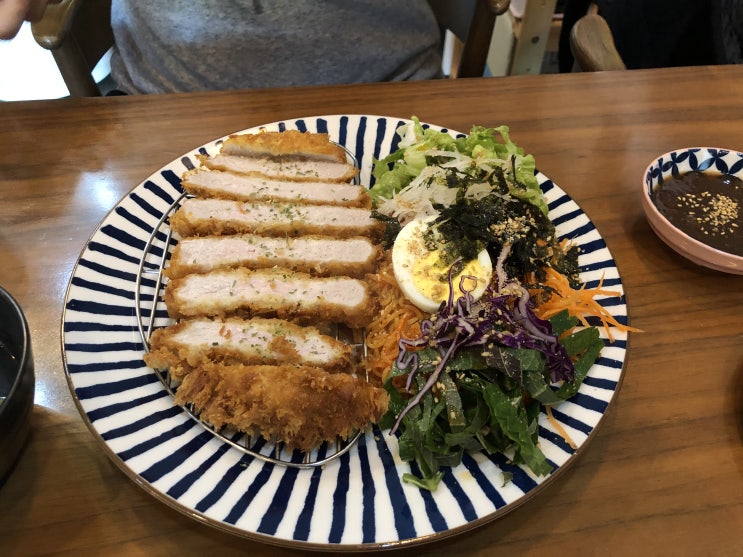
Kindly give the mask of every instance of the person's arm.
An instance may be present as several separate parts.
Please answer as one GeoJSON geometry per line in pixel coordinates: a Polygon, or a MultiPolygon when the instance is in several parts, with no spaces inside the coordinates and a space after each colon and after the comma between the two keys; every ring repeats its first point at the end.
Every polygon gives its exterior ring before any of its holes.
{"type": "Polygon", "coordinates": [[[14,38],[20,29],[24,21],[37,21],[42,17],[48,3],[57,3],[62,0],[0,0],[0,40],[8,40],[14,38]]]}

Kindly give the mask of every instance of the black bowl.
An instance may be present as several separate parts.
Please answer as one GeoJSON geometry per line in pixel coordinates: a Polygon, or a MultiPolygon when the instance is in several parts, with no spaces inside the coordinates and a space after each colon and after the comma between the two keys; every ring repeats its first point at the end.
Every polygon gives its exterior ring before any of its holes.
{"type": "Polygon", "coordinates": [[[13,467],[26,440],[30,427],[30,419],[33,406],[35,384],[34,365],[32,354],[31,341],[27,322],[21,308],[8,292],[0,287],[0,484],[2,484],[13,467]]]}

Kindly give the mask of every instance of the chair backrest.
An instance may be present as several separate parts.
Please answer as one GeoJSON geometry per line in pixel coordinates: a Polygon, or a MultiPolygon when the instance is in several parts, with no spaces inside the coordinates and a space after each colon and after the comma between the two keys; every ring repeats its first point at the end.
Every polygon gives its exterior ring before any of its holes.
{"type": "Polygon", "coordinates": [[[479,77],[484,75],[492,36],[497,16],[502,15],[509,8],[510,0],[428,0],[442,30],[450,30],[463,44],[460,57],[456,64],[458,69],[455,77],[479,77]]]}
{"type": "Polygon", "coordinates": [[[111,0],[63,0],[56,4],[48,4],[42,20],[32,23],[32,31],[36,42],[44,48],[51,51],[71,96],[100,96],[101,92],[91,74],[92,70],[114,43],[110,22],[111,0]]]}
{"type": "Polygon", "coordinates": [[[576,21],[570,32],[570,46],[577,68],[583,71],[602,71],[625,70],[626,66],[616,47],[611,29],[604,18],[600,16],[594,4],[587,14],[576,21]]]}

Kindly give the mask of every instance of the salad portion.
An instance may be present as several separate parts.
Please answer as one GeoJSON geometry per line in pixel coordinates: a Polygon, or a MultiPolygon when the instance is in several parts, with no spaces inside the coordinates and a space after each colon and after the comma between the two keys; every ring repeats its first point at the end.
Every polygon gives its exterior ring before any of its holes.
{"type": "Polygon", "coordinates": [[[604,346],[599,327],[603,327],[611,340],[611,329],[633,330],[615,320],[596,298],[621,295],[601,288],[586,289],[580,278],[577,247],[558,237],[535,173],[535,160],[510,140],[508,127],[486,128],[475,126],[466,137],[457,137],[425,127],[415,118],[399,129],[399,149],[374,164],[375,183],[370,192],[374,201],[374,216],[387,224],[385,243],[391,254],[389,266],[378,274],[379,289],[388,293],[380,316],[368,331],[369,365],[390,394],[390,406],[380,425],[398,436],[400,458],[411,463],[412,472],[403,479],[424,489],[435,490],[447,467],[458,466],[465,451],[482,450],[503,455],[542,477],[554,469],[539,448],[538,418],[543,411],[550,418],[552,406],[573,397],[604,346]]]}

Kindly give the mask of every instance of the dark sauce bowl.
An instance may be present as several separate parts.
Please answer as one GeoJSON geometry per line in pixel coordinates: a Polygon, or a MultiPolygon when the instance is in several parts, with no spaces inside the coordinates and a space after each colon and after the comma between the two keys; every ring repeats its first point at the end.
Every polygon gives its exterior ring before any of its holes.
{"type": "Polygon", "coordinates": [[[0,485],[2,485],[14,466],[24,445],[30,429],[30,420],[33,407],[35,384],[34,365],[28,324],[20,307],[13,297],[5,290],[0,287],[0,485]]]}
{"type": "MultiPolygon", "coordinates": [[[[691,172],[701,172],[717,175],[726,174],[743,178],[743,153],[729,149],[706,147],[693,147],[680,149],[663,154],[650,164],[643,175],[642,190],[642,202],[644,211],[651,227],[661,240],[678,253],[694,263],[705,267],[732,274],[743,274],[743,257],[713,247],[687,234],[667,219],[658,208],[654,200],[654,194],[664,181],[674,176],[678,176],[691,172]]],[[[743,206],[738,209],[743,213],[743,206]]]]}

